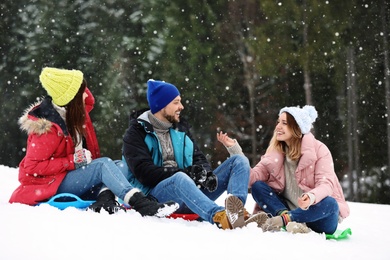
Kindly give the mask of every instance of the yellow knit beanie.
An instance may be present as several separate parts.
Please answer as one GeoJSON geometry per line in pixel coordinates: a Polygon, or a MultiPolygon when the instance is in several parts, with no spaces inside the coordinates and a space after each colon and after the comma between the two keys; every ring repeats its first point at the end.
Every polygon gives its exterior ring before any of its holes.
{"type": "Polygon", "coordinates": [[[46,67],[42,71],[39,77],[41,83],[43,87],[52,98],[54,103],[59,106],[63,106],[67,104],[74,98],[78,91],[80,87],[83,80],[83,73],[78,70],[71,70],[61,69],[46,67]]]}

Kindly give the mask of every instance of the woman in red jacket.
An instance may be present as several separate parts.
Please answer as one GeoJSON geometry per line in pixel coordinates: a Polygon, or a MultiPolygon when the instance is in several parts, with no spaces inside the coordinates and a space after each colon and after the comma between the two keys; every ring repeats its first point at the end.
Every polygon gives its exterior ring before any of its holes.
{"type": "Polygon", "coordinates": [[[115,199],[115,195],[131,206],[142,215],[153,215],[161,217],[172,213],[178,208],[175,202],[160,203],[146,196],[139,190],[131,186],[124,175],[128,172],[124,164],[117,164],[109,158],[101,158],[95,132],[89,114],[94,104],[94,98],[88,88],[81,71],[50,68],[44,68],[40,76],[40,82],[49,95],[41,101],[27,109],[19,121],[22,130],[26,131],[28,135],[26,154],[19,166],[19,180],[21,184],[13,193],[10,199],[11,203],[17,202],[32,205],[48,200],[54,195],[61,193],[71,193],[85,199],[98,199],[89,208],[99,213],[102,207],[111,214],[121,209],[115,199]]]}
{"type": "MultiPolygon", "coordinates": [[[[271,218],[264,218],[260,221],[254,220],[266,231],[276,231],[286,226],[287,231],[304,233],[312,230],[321,233],[333,234],[339,223],[349,215],[349,208],[345,200],[341,186],[335,173],[333,161],[331,153],[325,144],[316,139],[310,131],[312,124],[316,119],[318,114],[313,106],[304,106],[303,108],[293,107],[285,107],[280,110],[278,120],[269,147],[256,166],[251,169],[249,185],[252,190],[252,195],[257,204],[257,208],[262,210],[272,216],[271,218]]],[[[230,138],[226,134],[220,133],[216,136],[227,148],[230,154],[242,153],[241,148],[236,141],[230,138]]]]}

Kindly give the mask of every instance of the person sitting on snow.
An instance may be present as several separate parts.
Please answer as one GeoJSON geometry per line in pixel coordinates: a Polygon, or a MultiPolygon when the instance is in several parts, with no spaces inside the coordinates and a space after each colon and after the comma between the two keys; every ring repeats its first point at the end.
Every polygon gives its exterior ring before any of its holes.
{"type": "MultiPolygon", "coordinates": [[[[285,107],[280,110],[279,117],[275,126],[274,133],[266,152],[256,166],[250,170],[250,179],[249,186],[252,190],[252,195],[256,203],[256,210],[262,210],[272,217],[256,223],[265,231],[279,231],[283,228],[292,233],[306,233],[312,230],[319,233],[333,234],[342,220],[349,216],[350,211],[337,176],[334,170],[334,165],[331,153],[326,145],[315,138],[310,131],[318,115],[314,106],[307,105],[302,108],[296,107],[285,107]]],[[[237,141],[222,132],[217,134],[218,140],[226,146],[231,156],[243,153],[237,141]]]]}
{"type": "Polygon", "coordinates": [[[154,197],[160,201],[172,200],[177,202],[180,206],[177,213],[197,213],[200,218],[218,226],[222,229],[232,229],[245,226],[249,215],[244,207],[247,198],[250,166],[247,158],[242,155],[234,155],[219,166],[214,171],[192,137],[189,124],[180,114],[184,108],[179,91],[173,84],[156,80],[148,80],[147,85],[147,100],[150,108],[132,113],[129,126],[123,138],[123,159],[128,165],[130,172],[130,183],[145,193],[154,197]],[[228,194],[224,207],[214,203],[226,190],[228,194]]]}
{"type": "Polygon", "coordinates": [[[179,206],[173,201],[160,203],[146,196],[128,182],[124,174],[127,174],[127,166],[118,159],[118,165],[108,157],[101,157],[96,136],[89,114],[94,105],[94,98],[88,88],[82,72],[78,70],[70,70],[45,67],[39,77],[43,87],[49,94],[43,100],[29,107],[18,121],[22,129],[28,133],[27,148],[25,156],[19,165],[19,177],[20,185],[12,194],[9,202],[35,205],[48,200],[53,196],[60,193],[71,193],[82,198],[98,199],[88,208],[98,213],[102,208],[112,214],[124,208],[116,202],[115,195],[130,205],[143,216],[155,216],[162,217],[172,214],[179,206]]]}

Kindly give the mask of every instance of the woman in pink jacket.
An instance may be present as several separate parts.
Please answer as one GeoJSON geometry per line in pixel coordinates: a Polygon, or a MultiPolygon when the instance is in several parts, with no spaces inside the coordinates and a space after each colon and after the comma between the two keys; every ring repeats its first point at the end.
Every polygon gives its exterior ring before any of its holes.
{"type": "Polygon", "coordinates": [[[72,193],[84,199],[97,200],[88,208],[99,213],[102,208],[112,214],[123,208],[116,202],[115,195],[143,215],[163,217],[172,213],[178,208],[178,204],[172,201],[164,204],[144,195],[139,189],[135,188],[127,181],[126,176],[128,170],[126,164],[118,164],[109,158],[101,157],[95,132],[88,113],[93,109],[94,99],[88,88],[82,72],[78,70],[67,70],[47,67],[43,69],[40,75],[40,82],[49,95],[41,101],[28,108],[19,120],[21,129],[26,131],[28,135],[26,154],[19,166],[19,178],[20,184],[11,196],[10,203],[21,203],[31,205],[36,205],[49,199],[54,195],[61,193],[72,193]]]}
{"type": "MultiPolygon", "coordinates": [[[[335,173],[332,156],[327,146],[315,138],[311,132],[312,124],[316,119],[318,114],[313,106],[304,106],[303,108],[293,107],[285,107],[280,110],[274,133],[266,152],[255,167],[251,168],[249,186],[252,190],[252,195],[257,204],[256,206],[267,213],[270,217],[255,220],[264,231],[277,231],[284,227],[290,232],[297,233],[305,233],[311,230],[321,233],[333,234],[337,228],[338,223],[349,215],[349,208],[345,200],[341,186],[335,173]]],[[[226,146],[230,154],[242,153],[241,148],[237,142],[221,132],[217,136],[218,140],[226,146]]]]}

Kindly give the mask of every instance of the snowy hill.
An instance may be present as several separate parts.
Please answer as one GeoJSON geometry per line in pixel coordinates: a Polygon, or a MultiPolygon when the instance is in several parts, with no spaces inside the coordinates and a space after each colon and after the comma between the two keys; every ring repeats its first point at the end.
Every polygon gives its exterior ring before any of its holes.
{"type": "MultiPolygon", "coordinates": [[[[384,205],[357,203],[349,203],[352,215],[340,224],[340,228],[351,227],[353,235],[348,239],[340,241],[326,240],[324,234],[311,233],[307,234],[291,234],[283,232],[273,233],[263,233],[254,223],[242,229],[224,231],[206,222],[187,221],[180,219],[161,219],[153,217],[141,217],[135,210],[112,215],[82,211],[72,208],[62,211],[46,205],[37,207],[8,203],[9,197],[18,184],[18,169],[0,165],[0,260],[22,259],[26,260],[67,259],[119,259],[178,259],[182,260],[193,259],[288,259],[390,259],[388,239],[390,228],[386,221],[390,215],[390,205],[384,205]]],[[[252,197],[248,196],[246,207],[251,212],[254,204],[252,197]]],[[[224,198],[221,197],[217,202],[222,205],[224,198]]]]}

